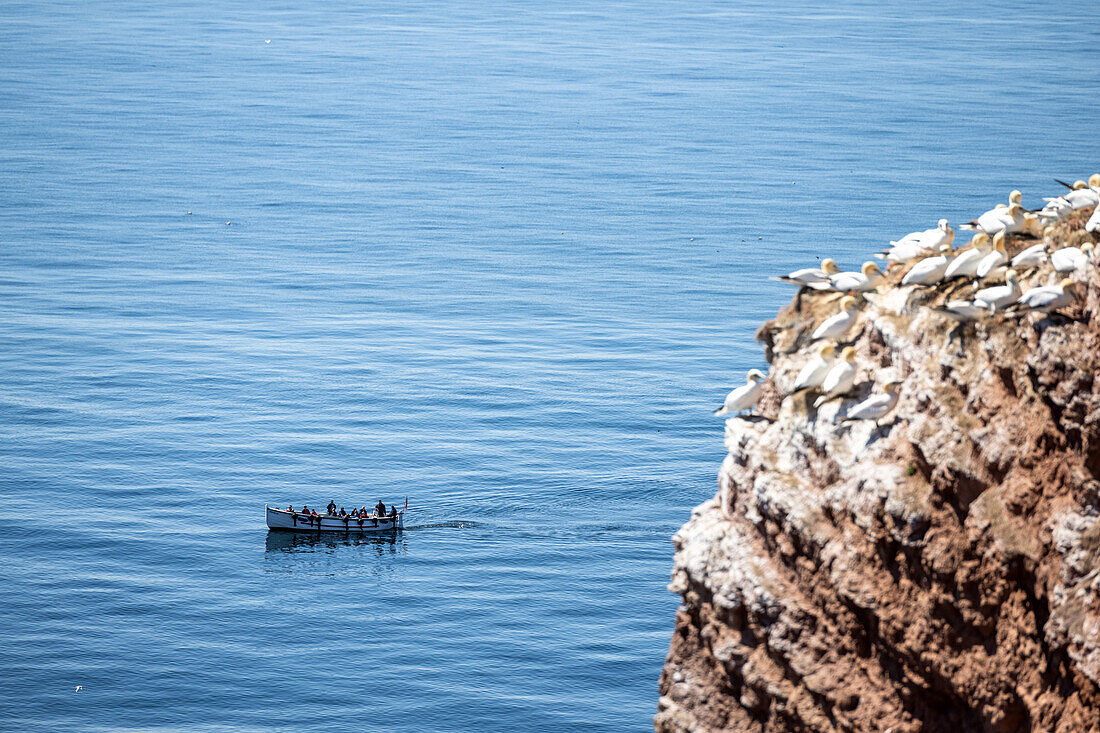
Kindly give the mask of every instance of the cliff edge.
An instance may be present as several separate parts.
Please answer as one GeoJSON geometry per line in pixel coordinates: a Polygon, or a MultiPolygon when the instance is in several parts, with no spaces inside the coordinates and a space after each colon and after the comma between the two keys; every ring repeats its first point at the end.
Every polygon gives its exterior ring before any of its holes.
{"type": "MultiPolygon", "coordinates": [[[[855,347],[857,375],[852,394],[814,408],[813,392],[790,394],[797,375],[817,351],[808,334],[837,308],[838,293],[805,291],[758,333],[771,367],[754,417],[728,419],[717,496],[700,506],[674,538],[676,552],[670,590],[683,596],[661,682],[655,729],[662,733],[693,731],[1100,731],[1100,369],[1100,256],[1073,272],[1075,301],[1056,313],[1003,314],[959,324],[932,308],[972,292],[969,281],[903,288],[904,265],[892,270],[861,305],[861,315],[845,342],[855,347]],[[881,420],[842,421],[849,409],[889,376],[902,382],[896,408],[881,420]]],[[[1049,251],[1100,239],[1083,228],[1092,210],[1083,209],[1046,228],[1042,240],[1015,233],[1006,238],[1007,257],[1043,240],[1049,251]]],[[[1024,289],[1059,279],[1048,262],[1017,272],[1024,289]]]]}

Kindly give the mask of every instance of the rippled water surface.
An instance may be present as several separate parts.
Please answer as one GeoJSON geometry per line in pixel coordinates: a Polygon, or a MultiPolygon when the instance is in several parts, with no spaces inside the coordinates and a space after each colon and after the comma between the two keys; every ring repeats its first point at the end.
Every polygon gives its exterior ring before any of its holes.
{"type": "Polygon", "coordinates": [[[643,731],[649,728],[677,601],[666,590],[673,532],[714,489],[723,426],[709,413],[745,369],[763,365],[753,331],[791,292],[762,278],[831,255],[850,267],[891,236],[977,214],[1018,186],[1031,206],[1055,189],[1051,177],[1078,178],[1099,170],[1100,28],[1096,8],[1031,5],[1020,11],[954,2],[888,8],[879,3],[394,3],[107,2],[0,3],[0,491],[5,512],[0,573],[0,729],[26,731],[175,730],[218,731],[643,731]],[[319,540],[267,535],[263,504],[400,503],[409,495],[411,527],[398,537],[319,540]]]}

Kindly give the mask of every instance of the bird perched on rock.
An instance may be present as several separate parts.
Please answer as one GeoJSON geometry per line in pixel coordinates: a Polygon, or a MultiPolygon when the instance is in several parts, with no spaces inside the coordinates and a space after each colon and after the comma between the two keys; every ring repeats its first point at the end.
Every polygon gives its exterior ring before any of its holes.
{"type": "Polygon", "coordinates": [[[988,253],[980,260],[975,269],[975,276],[979,279],[985,278],[996,268],[1003,264],[1007,261],[1007,255],[1005,249],[1005,233],[1002,231],[996,233],[993,238],[992,247],[988,253]]]}
{"type": "Polygon", "coordinates": [[[850,346],[844,348],[837,363],[831,368],[822,383],[821,388],[822,393],[815,401],[813,405],[815,408],[850,391],[854,383],[856,372],[855,363],[855,349],[850,346]]]}
{"type": "MultiPolygon", "coordinates": [[[[1086,231],[1092,233],[1100,231],[1100,205],[1098,205],[1086,223],[1085,227],[1086,231]]],[[[1095,190],[1100,197],[1100,185],[1095,190]]]]}
{"type": "Polygon", "coordinates": [[[943,307],[934,307],[933,310],[960,323],[968,323],[990,315],[991,311],[987,304],[980,304],[976,302],[961,299],[949,301],[943,307]]]}
{"type": "Polygon", "coordinates": [[[942,279],[952,279],[958,277],[973,277],[976,273],[978,265],[983,258],[991,252],[991,241],[989,235],[984,232],[977,232],[970,242],[967,249],[961,251],[949,262],[942,279]]]}
{"type": "Polygon", "coordinates": [[[1087,242],[1078,247],[1065,247],[1055,251],[1049,256],[1055,271],[1059,273],[1072,272],[1084,268],[1090,261],[1095,248],[1091,242],[1087,242]]]}
{"type": "Polygon", "coordinates": [[[846,416],[841,422],[847,422],[861,420],[879,420],[892,410],[896,406],[899,397],[898,390],[902,383],[898,381],[890,381],[883,385],[884,393],[871,396],[849,409],[846,416]]]}
{"type": "Polygon", "coordinates": [[[894,262],[905,262],[923,253],[938,251],[942,246],[947,245],[949,249],[954,240],[954,232],[946,219],[940,219],[936,228],[911,233],[896,241],[890,242],[891,247],[875,256],[894,262]]]}
{"type": "Polygon", "coordinates": [[[805,389],[811,389],[820,387],[835,361],[835,345],[827,342],[819,347],[817,356],[807,363],[799,373],[792,389],[792,393],[798,392],[805,389]]]}
{"type": "Polygon", "coordinates": [[[849,295],[841,299],[840,304],[841,311],[826,319],[811,334],[811,340],[830,339],[839,339],[845,335],[858,316],[857,297],[849,295]]]}
{"type": "Polygon", "coordinates": [[[829,289],[829,276],[837,273],[841,270],[831,258],[822,259],[820,268],[805,268],[794,271],[785,276],[781,276],[772,279],[814,289],[829,289]]]}
{"type": "Polygon", "coordinates": [[[1013,257],[1010,263],[1011,267],[1024,269],[1036,267],[1047,259],[1044,242],[1026,248],[1013,257]]]}
{"type": "Polygon", "coordinates": [[[986,288],[982,289],[975,293],[974,304],[978,306],[987,308],[991,313],[1003,309],[1017,300],[1020,295],[1020,291],[1016,276],[1012,270],[1005,273],[1005,285],[986,288]]]}
{"type": "Polygon", "coordinates": [[[1077,180],[1069,192],[1059,197],[1043,199],[1049,203],[1060,200],[1070,205],[1074,211],[1096,205],[1100,202],[1100,194],[1092,188],[1100,188],[1100,172],[1089,177],[1088,182],[1077,180]]]}
{"type": "Polygon", "coordinates": [[[1075,297],[1075,281],[1066,277],[1057,285],[1031,288],[1020,297],[1017,303],[1009,312],[1017,314],[1030,310],[1047,313],[1072,303],[1075,297]]]}
{"type": "Polygon", "coordinates": [[[983,214],[977,219],[962,225],[961,229],[980,230],[992,235],[1002,231],[1008,233],[1027,232],[1036,236],[1041,232],[1038,216],[1026,211],[1019,203],[1013,203],[1006,208],[996,208],[983,214]]]}
{"type": "Polygon", "coordinates": [[[883,275],[881,269],[873,262],[867,261],[862,266],[860,272],[847,271],[834,274],[830,276],[829,281],[832,290],[843,292],[866,292],[874,288],[883,275]]]}
{"type": "Polygon", "coordinates": [[[950,245],[941,245],[939,255],[925,258],[916,263],[902,279],[902,285],[930,285],[938,283],[944,277],[949,261],[950,245]]]}
{"type": "Polygon", "coordinates": [[[731,391],[726,397],[723,405],[713,413],[716,417],[733,412],[739,412],[753,407],[759,398],[762,391],[762,384],[765,378],[764,373],[757,369],[752,369],[747,374],[747,383],[731,391]]]}

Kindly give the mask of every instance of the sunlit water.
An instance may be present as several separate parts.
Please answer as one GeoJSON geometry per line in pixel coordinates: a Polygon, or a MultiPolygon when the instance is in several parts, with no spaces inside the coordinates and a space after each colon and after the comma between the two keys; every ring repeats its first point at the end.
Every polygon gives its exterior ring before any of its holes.
{"type": "Polygon", "coordinates": [[[666,590],[673,532],[714,489],[723,425],[709,413],[747,368],[763,366],[752,332],[792,294],[764,277],[832,255],[850,267],[890,237],[981,212],[1019,186],[1029,206],[1058,189],[1050,180],[1096,172],[1100,30],[1095,7],[841,4],[612,3],[325,3],[0,3],[0,496],[4,509],[0,661],[0,729],[26,731],[170,730],[299,731],[643,731],[649,728],[677,601],[666,590]],[[397,537],[317,540],[266,534],[263,504],[401,503],[409,496],[411,528],[397,537]]]}

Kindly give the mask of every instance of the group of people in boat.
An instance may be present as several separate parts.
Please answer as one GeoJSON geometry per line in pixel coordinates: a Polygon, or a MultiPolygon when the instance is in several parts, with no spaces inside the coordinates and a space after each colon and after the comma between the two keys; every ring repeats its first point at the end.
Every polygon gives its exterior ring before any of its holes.
{"type": "Polygon", "coordinates": [[[312,517],[327,516],[343,519],[348,518],[380,519],[388,516],[392,518],[396,517],[398,513],[395,506],[391,505],[387,516],[386,506],[380,499],[372,513],[365,505],[358,509],[354,508],[349,512],[343,507],[339,507],[332,501],[327,505],[325,514],[323,515],[305,505],[299,510],[295,510],[293,505],[289,505],[287,511],[312,517]]]}

